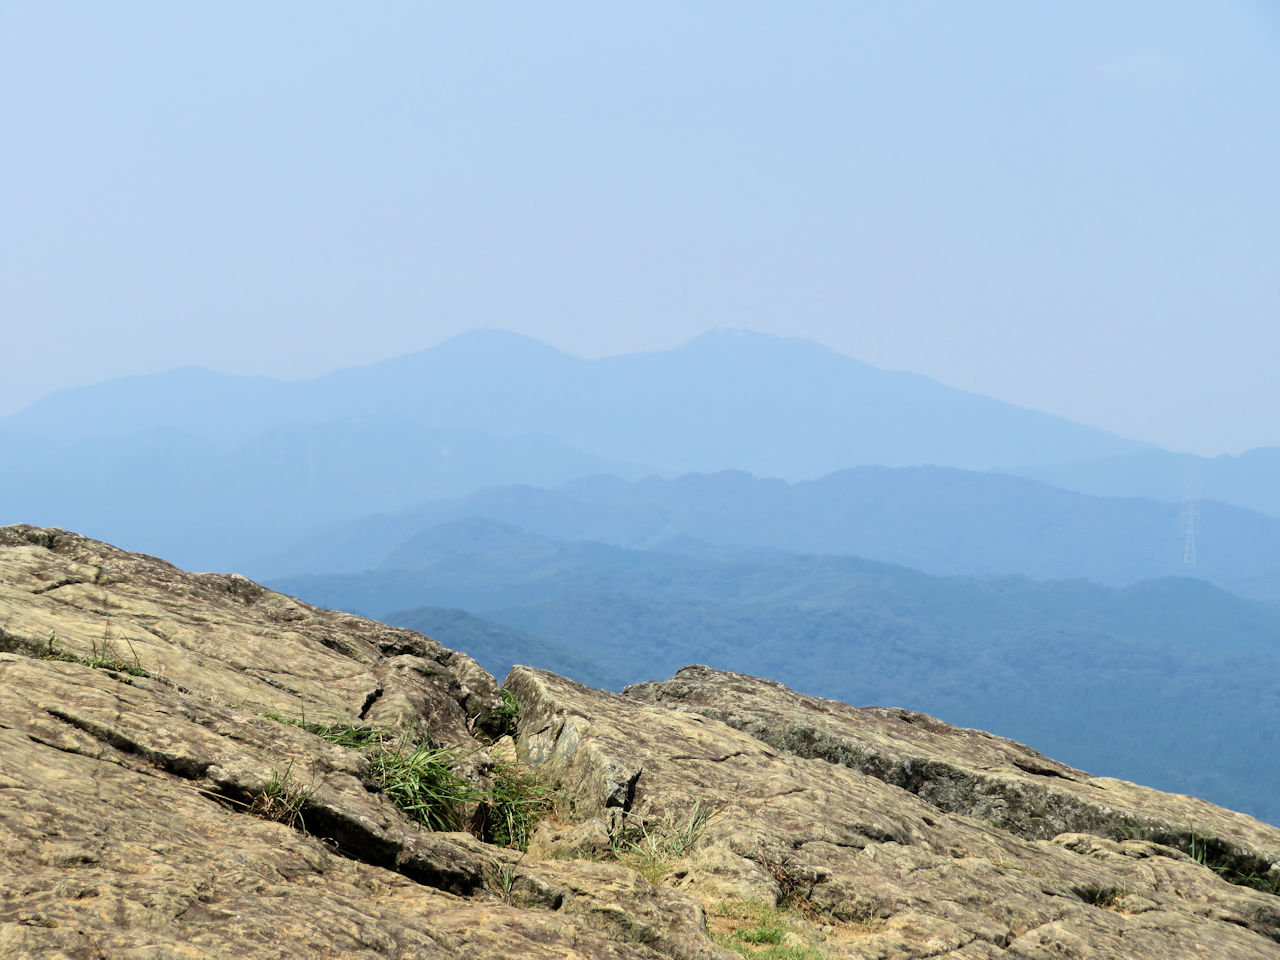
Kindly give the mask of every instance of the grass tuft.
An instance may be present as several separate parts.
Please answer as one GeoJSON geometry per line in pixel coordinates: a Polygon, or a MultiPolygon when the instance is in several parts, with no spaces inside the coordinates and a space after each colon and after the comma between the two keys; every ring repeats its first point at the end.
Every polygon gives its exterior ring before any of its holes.
{"type": "Polygon", "coordinates": [[[536,777],[525,768],[518,765],[498,762],[492,770],[493,787],[481,797],[485,808],[483,837],[487,842],[526,851],[534,826],[551,808],[553,793],[541,784],[536,777]]]}
{"type": "Polygon", "coordinates": [[[296,781],[292,774],[292,761],[282,770],[273,770],[267,784],[249,800],[248,813],[306,831],[302,814],[303,809],[316,792],[315,785],[304,787],[296,781]]]}
{"type": "Polygon", "coordinates": [[[519,704],[515,696],[510,690],[502,689],[500,693],[502,705],[492,711],[492,716],[495,720],[498,728],[494,734],[494,738],[497,739],[504,735],[514,735],[516,731],[520,714],[519,704]]]}
{"type": "Polygon", "coordinates": [[[500,898],[504,903],[512,904],[515,884],[519,876],[518,870],[523,859],[523,855],[514,863],[508,863],[493,857],[484,870],[484,876],[487,884],[500,898]]]}
{"type": "Polygon", "coordinates": [[[104,632],[103,638],[99,641],[90,640],[91,655],[87,657],[76,656],[65,649],[60,638],[52,631],[47,638],[45,650],[39,655],[41,659],[55,661],[75,663],[97,669],[101,669],[136,677],[150,677],[151,673],[144,668],[131,642],[126,639],[125,643],[129,646],[131,660],[126,661],[120,651],[117,638],[109,632],[104,632]]]}
{"type": "Polygon", "coordinates": [[[1193,830],[1189,833],[1188,852],[1192,859],[1215,872],[1225,881],[1280,897],[1280,874],[1269,872],[1264,875],[1252,870],[1245,872],[1227,862],[1229,858],[1223,855],[1222,846],[1214,837],[1202,835],[1193,830]]]}
{"type": "Polygon", "coordinates": [[[270,711],[264,717],[304,729],[334,744],[363,753],[369,760],[372,779],[389,800],[409,818],[431,830],[461,830],[464,806],[476,803],[482,811],[481,838],[494,844],[525,850],[533,827],[550,806],[551,793],[524,770],[512,764],[496,764],[492,772],[493,786],[486,791],[455,772],[463,756],[454,748],[438,746],[427,740],[414,741],[386,730],[341,721],[319,722],[296,719],[270,711]]]}
{"type": "Polygon", "coordinates": [[[458,830],[461,824],[461,805],[482,800],[484,793],[454,771],[459,755],[451,748],[433,746],[429,741],[411,742],[402,738],[390,750],[384,747],[370,751],[369,756],[373,776],[391,802],[411,819],[433,830],[458,830]]]}
{"type": "Polygon", "coordinates": [[[650,820],[637,820],[627,825],[614,836],[612,850],[614,858],[634,869],[653,883],[659,883],[675,862],[693,850],[701,838],[707,826],[720,811],[698,800],[684,818],[670,815],[650,820]]]}
{"type": "Polygon", "coordinates": [[[712,935],[715,942],[753,960],[827,960],[827,955],[810,942],[800,943],[795,941],[813,939],[805,935],[801,918],[792,910],[749,900],[731,900],[719,902],[708,908],[708,917],[714,927],[722,931],[712,935]]]}

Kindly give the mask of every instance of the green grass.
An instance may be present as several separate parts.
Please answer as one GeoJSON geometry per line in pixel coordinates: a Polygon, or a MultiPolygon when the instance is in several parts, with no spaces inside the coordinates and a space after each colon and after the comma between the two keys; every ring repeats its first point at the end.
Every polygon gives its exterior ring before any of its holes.
{"type": "Polygon", "coordinates": [[[471,803],[481,808],[479,838],[497,845],[525,850],[534,824],[549,809],[551,793],[526,771],[514,765],[498,763],[491,770],[492,786],[486,790],[456,772],[464,755],[455,748],[436,745],[427,740],[413,740],[382,729],[341,721],[319,722],[295,719],[271,711],[265,717],[303,729],[337,745],[362,752],[369,760],[371,776],[383,794],[410,819],[432,830],[462,830],[464,808],[471,803]]]}
{"type": "Polygon", "coordinates": [[[795,943],[796,940],[808,940],[801,917],[792,910],[749,900],[720,901],[707,909],[712,926],[722,930],[712,935],[715,942],[753,960],[826,960],[827,955],[811,943],[795,943]]]}
{"type": "Polygon", "coordinates": [[[640,873],[652,882],[659,882],[675,862],[693,850],[718,811],[698,800],[685,816],[670,814],[655,819],[639,820],[627,825],[614,836],[612,850],[613,857],[640,873]]]}
{"type": "Polygon", "coordinates": [[[526,851],[534,825],[550,810],[553,794],[528,770],[517,765],[498,762],[491,771],[493,786],[483,797],[486,813],[483,839],[488,842],[526,851]]]}
{"type": "Polygon", "coordinates": [[[781,944],[789,929],[778,924],[762,924],[754,927],[740,929],[734,934],[735,938],[743,942],[756,945],[775,944],[781,944]]]}
{"type": "Polygon", "coordinates": [[[1236,885],[1243,886],[1280,897],[1280,875],[1267,874],[1263,875],[1256,872],[1242,872],[1215,859],[1215,838],[1192,831],[1189,838],[1189,854],[1193,860],[1217,873],[1223,880],[1236,885]]]}
{"type": "Polygon", "coordinates": [[[828,960],[828,955],[816,948],[807,946],[787,946],[777,945],[756,949],[732,938],[721,935],[713,938],[717,943],[753,960],[828,960]]]}
{"type": "Polygon", "coordinates": [[[1219,872],[1228,882],[1247,887],[1280,897],[1280,876],[1266,876],[1255,873],[1245,874],[1233,871],[1219,872]]]}
{"type": "Polygon", "coordinates": [[[484,798],[484,793],[454,771],[459,757],[457,751],[450,748],[434,746],[427,741],[413,743],[402,739],[391,749],[374,749],[369,755],[373,777],[393,804],[412,820],[432,830],[458,830],[461,826],[461,806],[484,798]]]}
{"type": "Polygon", "coordinates": [[[46,641],[46,646],[40,655],[41,659],[79,664],[93,668],[101,669],[136,677],[151,677],[150,672],[143,668],[139,658],[131,643],[126,639],[132,659],[126,662],[119,648],[118,639],[106,632],[100,641],[90,641],[91,655],[87,657],[76,656],[65,649],[60,638],[51,631],[46,641]]]}
{"type": "Polygon", "coordinates": [[[486,883],[505,903],[512,904],[515,883],[519,876],[518,870],[524,854],[514,863],[509,863],[494,857],[483,871],[486,883]]]}
{"type": "Polygon", "coordinates": [[[435,745],[425,740],[414,741],[384,730],[343,721],[318,722],[288,717],[275,712],[267,712],[264,717],[305,730],[333,744],[361,752],[368,758],[372,778],[382,793],[410,819],[432,830],[455,830],[461,827],[461,807],[466,803],[482,800],[483,793],[455,771],[459,758],[457,750],[435,745]]]}
{"type": "Polygon", "coordinates": [[[313,785],[304,787],[292,776],[292,761],[282,770],[273,770],[270,778],[265,786],[249,799],[248,812],[257,816],[282,823],[287,826],[305,830],[305,823],[301,813],[314,794],[316,789],[313,785]]]}
{"type": "Polygon", "coordinates": [[[1123,904],[1124,900],[1131,892],[1127,887],[1083,887],[1074,889],[1083,902],[1097,907],[1119,911],[1123,904]]]}

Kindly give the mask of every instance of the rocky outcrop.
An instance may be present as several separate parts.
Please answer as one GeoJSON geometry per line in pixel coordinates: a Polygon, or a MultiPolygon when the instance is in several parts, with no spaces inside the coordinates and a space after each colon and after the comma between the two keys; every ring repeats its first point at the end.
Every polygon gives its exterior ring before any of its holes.
{"type": "Polygon", "coordinates": [[[1088,833],[1117,840],[1145,839],[1178,848],[1228,874],[1241,877],[1272,875],[1280,881],[1280,851],[1275,830],[1243,814],[1234,813],[1192,797],[1169,794],[1117,779],[1095,777],[1046,757],[1025,745],[981,731],[954,727],[929,716],[901,709],[859,708],[826,699],[804,696],[773,681],[697,666],[684,667],[671,680],[633,685],[626,690],[630,697],[719,720],[791,755],[828,761],[871,776],[915,794],[940,810],[974,817],[1027,839],[1051,839],[1065,833],[1088,833]]]}
{"type": "Polygon", "coordinates": [[[7,958],[697,958],[989,958],[1280,957],[1280,831],[1211,805],[1081,773],[1014,743],[903,711],[859,709],[803,696],[776,684],[698,667],[612,695],[533,668],[516,667],[501,690],[471,659],[412,632],[305,605],[235,576],[194,574],[60,530],[0,528],[0,957],[7,958]],[[437,752],[461,786],[443,819],[425,816],[385,779],[382,752],[420,743],[437,752]],[[543,815],[525,852],[494,826],[514,784],[543,815]],[[371,749],[330,735],[335,728],[380,738],[371,749]]]}
{"type": "Polygon", "coordinates": [[[131,554],[61,531],[14,527],[0,530],[0,661],[0,957],[7,958],[489,958],[711,958],[732,956],[709,940],[699,903],[668,888],[655,887],[618,863],[537,862],[468,834],[425,831],[372,783],[369,757],[266,715],[387,728],[452,748],[460,771],[482,788],[493,776],[488,744],[505,724],[497,684],[472,661],[420,635],[302,604],[234,576],[186,574],[158,560],[131,554]]]}
{"type": "Polygon", "coordinates": [[[1040,824],[1019,824],[1012,810],[1077,809],[1051,793],[1042,793],[1037,778],[1086,788],[1095,781],[1012,743],[913,714],[908,723],[891,711],[872,711],[845,730],[840,707],[735,674],[690,667],[667,684],[641,685],[620,696],[590,690],[551,674],[517,667],[506,682],[522,704],[519,752],[562,788],[572,819],[598,818],[613,824],[687,823],[695,810],[712,810],[696,852],[671,867],[670,882],[708,902],[790,898],[813,923],[815,944],[831,957],[1280,957],[1280,897],[1228,881],[1181,850],[1148,838],[1114,839],[1120,825],[1140,814],[1158,825],[1186,811],[1197,828],[1229,850],[1245,850],[1274,877],[1280,874],[1280,832],[1241,815],[1188,799],[1106,780],[1081,818],[1053,836],[1040,824]],[[877,776],[798,747],[817,739],[800,733],[816,717],[831,725],[823,731],[830,745],[847,738],[849,755],[877,748],[914,765],[910,790],[886,781],[888,755],[868,764],[877,776]],[[974,816],[1002,790],[1007,799],[998,822],[974,816]],[[928,736],[893,740],[898,723],[928,736]],[[712,718],[719,704],[734,725],[712,718]],[[1100,834],[1083,832],[1090,823],[1102,825],[1100,834]],[[1110,796],[1121,806],[1107,813],[1110,796]],[[954,753],[941,745],[954,738],[954,753]]]}

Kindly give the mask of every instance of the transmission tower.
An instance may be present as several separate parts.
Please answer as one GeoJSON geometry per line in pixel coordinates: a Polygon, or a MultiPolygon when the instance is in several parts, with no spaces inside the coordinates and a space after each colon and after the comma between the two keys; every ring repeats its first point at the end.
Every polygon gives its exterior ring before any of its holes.
{"type": "Polygon", "coordinates": [[[1201,469],[1199,460],[1193,460],[1188,464],[1184,487],[1184,497],[1181,516],[1184,536],[1184,551],[1183,562],[1185,566],[1197,566],[1196,541],[1196,533],[1199,516],[1199,502],[1201,494],[1201,469]]]}

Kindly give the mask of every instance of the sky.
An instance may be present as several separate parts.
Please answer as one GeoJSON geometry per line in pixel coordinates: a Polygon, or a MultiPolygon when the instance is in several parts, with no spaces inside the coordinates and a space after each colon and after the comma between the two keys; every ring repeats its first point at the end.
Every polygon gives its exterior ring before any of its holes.
{"type": "Polygon", "coordinates": [[[517,330],[584,357],[671,348],[711,328],[732,327],[814,339],[846,354],[1169,447],[1209,455],[1280,443],[1280,123],[1280,6],[1269,0],[969,0],[585,3],[88,3],[0,0],[0,199],[0,415],[59,388],[195,364],[229,372],[296,378],[412,352],[477,326],[517,330]]]}

